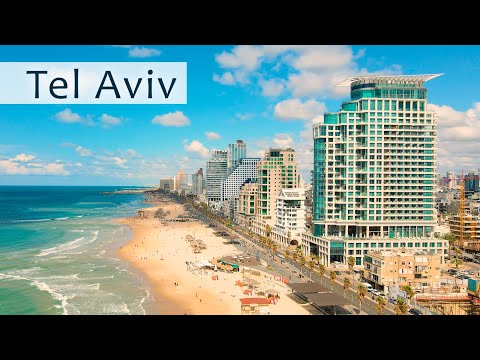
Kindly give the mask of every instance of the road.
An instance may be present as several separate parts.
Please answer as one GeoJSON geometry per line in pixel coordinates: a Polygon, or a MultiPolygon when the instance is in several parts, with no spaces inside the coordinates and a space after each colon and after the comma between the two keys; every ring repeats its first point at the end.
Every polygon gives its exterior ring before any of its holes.
{"type": "MultiPolygon", "coordinates": [[[[331,287],[328,270],[324,276],[303,266],[298,262],[291,259],[287,259],[283,260],[278,257],[279,251],[275,253],[275,260],[272,259],[272,251],[268,249],[255,237],[250,237],[237,231],[237,227],[227,227],[219,221],[208,219],[203,212],[191,207],[202,220],[207,223],[215,223],[220,229],[234,234],[244,241],[243,243],[237,244],[237,248],[254,254],[258,253],[261,259],[265,260],[275,274],[289,279],[289,281],[295,282],[311,280],[324,286],[331,289],[333,293],[344,297],[354,306],[359,310],[360,306],[356,290],[359,282],[353,278],[351,288],[345,292],[343,288],[343,277],[338,277],[340,281],[335,281],[333,287],[331,287]]],[[[361,307],[361,311],[369,315],[378,315],[376,308],[376,302],[371,299],[371,294],[367,293],[364,299],[361,307]]],[[[384,315],[394,315],[394,305],[387,302],[387,307],[384,311],[384,315]]]]}

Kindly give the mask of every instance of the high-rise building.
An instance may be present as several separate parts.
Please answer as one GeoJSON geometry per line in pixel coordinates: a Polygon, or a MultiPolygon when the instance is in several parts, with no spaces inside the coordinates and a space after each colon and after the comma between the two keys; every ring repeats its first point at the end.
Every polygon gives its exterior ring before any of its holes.
{"type": "Polygon", "coordinates": [[[222,186],[223,182],[227,176],[227,157],[228,151],[218,150],[213,150],[211,155],[211,159],[206,162],[206,179],[205,183],[206,191],[206,196],[208,204],[219,202],[223,199],[221,198],[222,192],[222,186]]]}
{"type": "Polygon", "coordinates": [[[290,148],[285,149],[269,149],[265,151],[265,156],[258,164],[258,188],[257,215],[264,217],[270,217],[274,215],[275,204],[276,198],[280,190],[284,188],[294,188],[298,187],[298,166],[295,157],[295,151],[290,148]]]}
{"type": "Polygon", "coordinates": [[[258,173],[257,168],[260,158],[241,158],[239,162],[235,169],[230,173],[224,181],[222,185],[222,200],[226,200],[234,197],[238,197],[239,192],[240,188],[247,180],[250,182],[256,182],[258,173]]]}
{"type": "Polygon", "coordinates": [[[186,190],[188,187],[188,175],[182,170],[181,170],[176,174],[175,179],[175,190],[177,191],[186,190]]]}
{"type": "Polygon", "coordinates": [[[446,241],[434,242],[408,239],[431,237],[436,221],[434,206],[436,163],[436,140],[437,136],[436,113],[427,110],[427,90],[423,83],[441,75],[373,76],[356,77],[345,80],[339,86],[351,86],[351,99],[342,103],[339,112],[324,114],[324,123],[313,125],[314,147],[313,197],[313,234],[304,240],[305,251],[318,253],[329,236],[339,237],[329,242],[328,250],[323,254],[328,265],[331,260],[345,263],[347,257],[354,256],[357,265],[362,265],[364,253],[371,248],[404,247],[419,250],[426,250],[446,256],[446,241]]]}
{"type": "Polygon", "coordinates": [[[244,140],[237,140],[236,142],[228,145],[228,167],[229,173],[233,171],[239,164],[241,159],[246,158],[246,144],[242,141],[244,140]]]}
{"type": "Polygon", "coordinates": [[[479,176],[473,172],[472,172],[465,176],[465,192],[468,193],[480,192],[479,186],[480,184],[479,176]]]}
{"type": "Polygon", "coordinates": [[[203,168],[200,168],[196,173],[192,174],[192,194],[196,196],[202,194],[205,187],[205,181],[203,173],[203,168]]]}

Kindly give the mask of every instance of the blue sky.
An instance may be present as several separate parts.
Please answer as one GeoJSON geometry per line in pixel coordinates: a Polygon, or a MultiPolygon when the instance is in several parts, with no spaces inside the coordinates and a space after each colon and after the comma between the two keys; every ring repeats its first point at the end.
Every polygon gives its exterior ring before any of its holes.
{"type": "Polygon", "coordinates": [[[398,74],[445,73],[428,83],[430,108],[437,111],[439,124],[438,171],[466,171],[479,167],[477,140],[480,134],[480,46],[194,46],[0,46],[0,61],[186,61],[188,65],[188,104],[181,105],[0,105],[0,185],[135,185],[156,184],[160,178],[173,175],[181,168],[190,174],[204,164],[210,149],[224,149],[229,142],[239,139],[246,141],[249,155],[259,157],[268,146],[290,146],[297,150],[301,171],[307,179],[313,159],[310,129],[313,122],[321,121],[324,111],[337,111],[341,101],[348,99],[348,89],[338,88],[336,84],[346,77],[370,73],[398,74]]]}

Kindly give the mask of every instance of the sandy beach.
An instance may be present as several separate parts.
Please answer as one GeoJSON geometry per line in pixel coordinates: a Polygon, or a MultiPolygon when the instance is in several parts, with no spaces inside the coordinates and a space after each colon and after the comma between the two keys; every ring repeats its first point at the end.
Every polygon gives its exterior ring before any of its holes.
{"type": "MultiPolygon", "coordinates": [[[[132,239],[118,250],[119,257],[128,262],[145,275],[152,285],[156,302],[153,313],[158,314],[200,314],[241,315],[240,298],[249,297],[243,294],[245,287],[236,286],[236,281],[241,280],[243,275],[241,271],[231,273],[211,270],[200,272],[193,272],[188,269],[186,262],[210,261],[221,256],[240,253],[233,245],[223,238],[215,236],[213,229],[198,221],[184,222],[168,222],[186,213],[183,206],[172,202],[161,202],[157,206],[144,209],[144,218],[136,217],[118,219],[118,223],[128,225],[132,231],[132,239]],[[186,238],[188,234],[205,242],[206,249],[196,255],[186,238]],[[153,215],[160,207],[167,214],[163,223],[153,215]],[[218,280],[212,280],[212,275],[218,275],[218,280]]],[[[294,314],[309,315],[308,311],[285,295],[290,292],[287,285],[273,279],[273,276],[262,273],[258,278],[264,287],[276,289],[281,296],[277,304],[269,306],[270,314],[294,314]]]]}

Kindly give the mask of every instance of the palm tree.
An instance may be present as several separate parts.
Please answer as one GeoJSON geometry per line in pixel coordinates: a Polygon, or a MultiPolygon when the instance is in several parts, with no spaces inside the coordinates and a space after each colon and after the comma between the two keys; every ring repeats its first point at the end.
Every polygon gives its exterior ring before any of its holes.
{"type": "Polygon", "coordinates": [[[300,260],[301,266],[304,266],[306,262],[305,256],[302,254],[300,256],[300,260]]]}
{"type": "Polygon", "coordinates": [[[346,297],[346,293],[350,286],[351,286],[351,282],[349,278],[347,277],[345,277],[344,280],[344,285],[343,283],[344,291],[344,297],[346,297]]]}
{"type": "Polygon", "coordinates": [[[348,258],[348,265],[350,274],[350,276],[353,270],[353,268],[355,264],[355,258],[351,256],[349,257],[348,258]]]}
{"type": "Polygon", "coordinates": [[[415,294],[411,287],[408,285],[404,286],[403,285],[401,289],[406,293],[406,294],[408,298],[408,299],[412,299],[412,298],[415,294]]]}
{"type": "Polygon", "coordinates": [[[331,290],[333,290],[333,286],[337,275],[336,275],[335,271],[331,270],[330,272],[330,276],[331,290]]]}
{"type": "Polygon", "coordinates": [[[459,268],[457,267],[463,263],[463,262],[460,258],[456,257],[458,258],[455,258],[453,262],[454,262],[456,268],[459,268]]]}
{"type": "Polygon", "coordinates": [[[278,247],[278,244],[274,242],[272,245],[272,258],[274,261],[275,254],[278,247]]]}
{"type": "Polygon", "coordinates": [[[266,235],[269,239],[271,233],[271,229],[270,225],[267,224],[265,229],[266,233],[266,235]]]}
{"type": "Polygon", "coordinates": [[[292,255],[294,261],[296,261],[298,257],[298,252],[294,251],[293,253],[293,257],[292,255]]]}
{"type": "Polygon", "coordinates": [[[397,315],[405,315],[407,312],[408,308],[406,303],[403,299],[399,299],[397,300],[397,304],[395,307],[395,311],[397,315]]]}
{"type": "Polygon", "coordinates": [[[285,257],[288,259],[290,256],[290,252],[287,248],[287,250],[285,250],[285,257]]]}
{"type": "Polygon", "coordinates": [[[377,296],[377,303],[376,308],[378,315],[382,315],[386,305],[385,299],[383,297],[379,296],[377,296]]]}
{"type": "Polygon", "coordinates": [[[358,299],[359,297],[360,308],[360,312],[358,313],[361,313],[361,307],[364,299],[367,292],[367,290],[365,286],[361,284],[359,284],[357,289],[358,299]]]}
{"type": "Polygon", "coordinates": [[[325,265],[321,264],[319,266],[319,273],[321,277],[323,277],[326,271],[326,269],[325,265]]]}
{"type": "Polygon", "coordinates": [[[313,271],[315,266],[315,264],[313,259],[312,257],[309,261],[309,267],[311,271],[313,271]]]}

